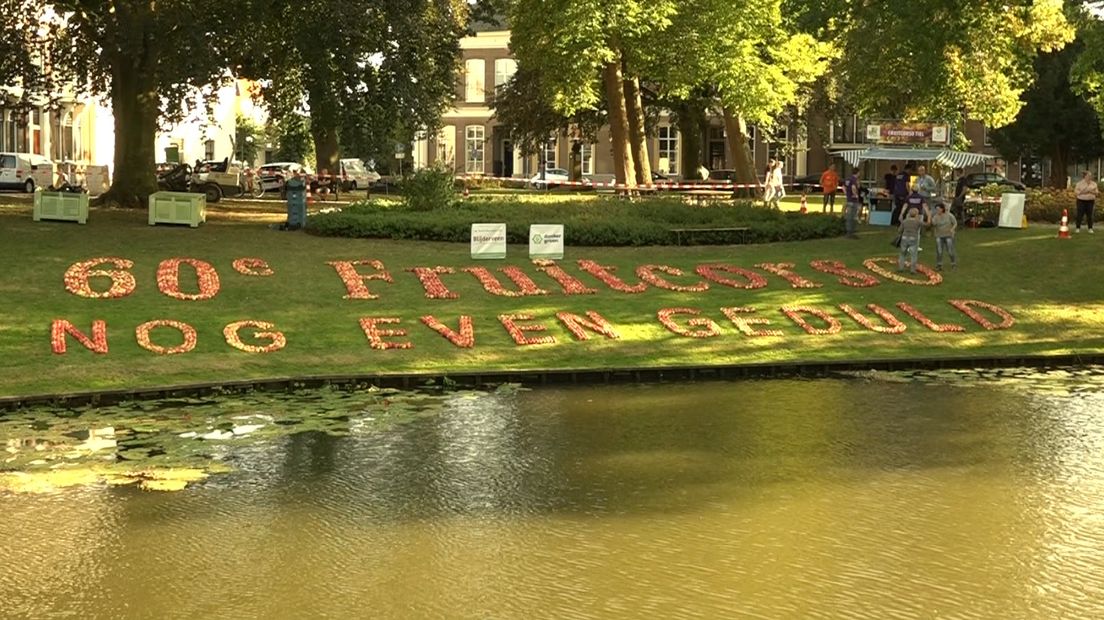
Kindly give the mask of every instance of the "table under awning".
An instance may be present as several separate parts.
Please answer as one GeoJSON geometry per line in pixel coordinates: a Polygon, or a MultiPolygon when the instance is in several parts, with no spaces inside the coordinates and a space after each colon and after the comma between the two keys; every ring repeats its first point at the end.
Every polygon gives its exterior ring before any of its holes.
{"type": "Polygon", "coordinates": [[[833,155],[840,157],[853,166],[858,166],[862,161],[877,160],[907,161],[911,160],[932,161],[954,168],[963,168],[981,164],[995,157],[985,154],[935,148],[903,148],[881,147],[869,147],[862,149],[853,149],[834,152],[833,155]]]}

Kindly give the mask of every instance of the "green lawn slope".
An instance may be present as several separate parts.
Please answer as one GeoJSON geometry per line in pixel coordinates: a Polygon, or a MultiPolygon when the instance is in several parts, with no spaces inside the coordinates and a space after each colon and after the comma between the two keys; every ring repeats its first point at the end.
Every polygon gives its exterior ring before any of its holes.
{"type": "MultiPolygon", "coordinates": [[[[527,259],[527,247],[511,246],[506,261],[473,262],[465,244],[327,238],[269,229],[279,213],[255,207],[222,207],[199,229],[147,225],[145,212],[94,211],[88,225],[32,221],[27,204],[0,207],[0,243],[6,263],[0,286],[0,396],[144,387],[304,375],[423,371],[444,372],[565,368],[594,369],[615,367],[1085,353],[1104,351],[1104,233],[1057,240],[1055,228],[964,230],[959,237],[960,266],[935,287],[903,284],[878,276],[879,286],[855,289],[809,267],[812,260],[838,260],[859,271],[865,258],[894,256],[888,229],[864,228],[860,240],[836,239],[767,245],[621,248],[569,247],[561,267],[598,293],[570,297],[527,259]],[[703,292],[677,292],[651,287],[639,295],[616,292],[578,267],[579,258],[617,267],[617,274],[634,285],[638,265],[664,265],[680,269],[687,275],[667,279],[687,286],[702,280],[694,272],[697,265],[723,263],[761,272],[769,285],[754,291],[713,284],[703,292]],[[85,299],[67,291],[62,277],[71,264],[97,257],[116,257],[134,261],[135,293],[119,299],[85,299]],[[158,263],[174,257],[189,257],[210,263],[219,273],[219,293],[207,301],[184,301],[168,297],[157,288],[158,263]],[[195,350],[177,355],[158,355],[138,346],[136,326],[158,318],[185,322],[196,330],[195,350]],[[471,266],[517,266],[551,294],[537,297],[501,297],[488,294],[473,275],[459,271],[471,266]],[[226,324],[244,320],[267,321],[286,337],[286,348],[267,354],[247,353],[227,345],[223,331],[226,324]],[[347,289],[329,261],[380,260],[394,280],[367,282],[377,299],[343,299],[347,289]],[[70,336],[63,356],[51,350],[51,324],[61,318],[88,334],[95,319],[107,322],[108,354],[93,354],[70,336]],[[656,315],[663,308],[693,308],[717,325],[719,336],[706,338],[683,337],[662,326],[656,315]],[[884,305],[908,326],[905,334],[893,335],[869,332],[838,309],[839,303],[861,308],[871,303],[884,305]],[[998,305],[1016,317],[1012,328],[988,332],[947,302],[952,299],[974,299],[998,305]],[[556,317],[556,312],[584,313],[597,312],[616,328],[618,340],[598,336],[578,342],[556,317]],[[833,335],[809,335],[779,310],[791,305],[820,307],[839,320],[843,330],[833,335]],[[554,344],[518,346],[498,318],[510,314],[529,314],[536,318],[521,325],[543,325],[554,344]],[[408,332],[384,341],[413,343],[412,349],[372,349],[359,320],[365,317],[397,317],[402,323],[379,326],[408,332]],[[781,337],[747,337],[721,312],[724,307],[752,307],[781,337]],[[451,267],[458,272],[443,279],[458,299],[430,299],[409,267],[451,267]],[[475,347],[459,348],[420,321],[428,314],[457,330],[461,314],[473,318],[475,347]],[[785,280],[754,267],[764,262],[795,264],[794,272],[823,286],[796,290],[785,280]],[[909,303],[936,322],[962,325],[963,333],[934,333],[895,307],[898,302],[909,303]],[[275,273],[268,277],[245,276],[233,270],[234,259],[263,258],[275,273]]],[[[182,342],[179,332],[159,328],[151,334],[154,344],[171,347],[182,342]]],[[[936,244],[929,236],[922,242],[921,262],[933,265],[936,244]]],[[[185,293],[198,291],[194,272],[184,268],[180,282],[185,293]]],[[[107,290],[107,278],[93,280],[93,290],[107,290]]],[[[684,327],[691,315],[673,317],[684,327]]]]}

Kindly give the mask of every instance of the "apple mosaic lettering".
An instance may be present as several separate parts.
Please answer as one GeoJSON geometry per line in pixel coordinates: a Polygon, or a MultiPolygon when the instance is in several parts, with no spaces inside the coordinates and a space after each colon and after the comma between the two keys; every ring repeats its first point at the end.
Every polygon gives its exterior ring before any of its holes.
{"type": "MultiPolygon", "coordinates": [[[[798,289],[822,288],[824,283],[805,278],[792,263],[759,263],[754,269],[719,263],[700,264],[689,270],[666,265],[640,265],[634,270],[635,282],[627,282],[615,275],[617,268],[586,259],[576,260],[577,274],[569,273],[564,264],[542,258],[532,261],[531,273],[516,265],[495,269],[509,284],[488,267],[406,267],[399,272],[412,274],[398,281],[379,259],[329,261],[350,303],[380,304],[392,286],[422,285],[426,298],[438,302],[461,298],[447,285],[473,278],[485,294],[513,298],[559,295],[569,298],[600,293],[638,295],[652,289],[665,294],[700,295],[712,290],[749,292],[780,285],[798,289]],[[602,288],[593,288],[579,278],[589,278],[602,288]]],[[[772,310],[745,304],[710,311],[688,306],[658,309],[652,319],[676,338],[711,339],[721,337],[752,338],[841,337],[863,332],[897,337],[910,329],[954,335],[977,329],[954,323],[938,323],[924,310],[902,300],[890,305],[841,303],[835,306],[785,305],[772,310]],[[788,332],[777,328],[790,323],[788,332]]],[[[519,311],[479,319],[466,315],[428,314],[411,320],[400,316],[361,316],[358,325],[371,350],[396,352],[411,350],[435,333],[460,349],[474,348],[480,328],[497,323],[514,346],[543,346],[566,342],[624,340],[615,322],[593,310],[562,308],[541,315],[519,311]],[[558,339],[556,329],[567,336],[558,339]]],[[[201,259],[176,257],[159,262],[155,285],[162,295],[185,302],[212,303],[224,286],[245,285],[246,278],[275,277],[277,272],[263,258],[242,258],[232,261],[232,272],[244,277],[224,284],[215,266],[201,259]]],[[[121,257],[98,257],[73,263],[64,273],[63,286],[72,295],[91,300],[112,300],[134,295],[140,285],[131,272],[136,263],[121,257]]],[[[889,283],[907,286],[939,286],[941,274],[923,266],[918,277],[904,277],[885,268],[893,259],[878,257],[863,261],[864,270],[854,269],[837,260],[813,260],[809,266],[813,272],[832,276],[837,284],[849,288],[869,288],[889,283]]],[[[159,318],[144,322],[134,327],[135,341],[144,350],[157,355],[184,355],[202,346],[195,327],[178,318],[159,318]]],[[[57,317],[50,323],[51,352],[61,356],[78,349],[104,356],[109,353],[109,326],[102,318],[79,324],[57,317]]],[[[244,319],[223,326],[225,345],[250,354],[275,353],[290,345],[280,327],[268,321],[244,319]]],[[[945,303],[985,331],[1013,329],[1017,319],[1001,306],[980,300],[952,299],[945,303]]]]}

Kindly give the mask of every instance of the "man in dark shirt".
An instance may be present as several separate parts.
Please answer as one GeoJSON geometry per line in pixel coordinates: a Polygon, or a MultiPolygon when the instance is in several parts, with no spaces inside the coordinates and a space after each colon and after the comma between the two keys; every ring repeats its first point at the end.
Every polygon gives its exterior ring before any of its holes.
{"type": "Polygon", "coordinates": [[[884,177],[884,187],[886,192],[890,195],[894,194],[895,181],[898,169],[895,164],[890,166],[890,170],[884,177]]]}
{"type": "Polygon", "coordinates": [[[894,211],[891,220],[891,225],[898,225],[904,213],[904,207],[910,192],[910,172],[907,167],[895,173],[894,180],[894,186],[892,192],[894,199],[894,211]]]}
{"type": "Polygon", "coordinates": [[[968,190],[967,185],[967,179],[963,169],[960,168],[955,170],[955,174],[958,178],[955,190],[954,198],[952,204],[952,212],[959,222],[964,222],[964,207],[966,194],[968,190]]]}

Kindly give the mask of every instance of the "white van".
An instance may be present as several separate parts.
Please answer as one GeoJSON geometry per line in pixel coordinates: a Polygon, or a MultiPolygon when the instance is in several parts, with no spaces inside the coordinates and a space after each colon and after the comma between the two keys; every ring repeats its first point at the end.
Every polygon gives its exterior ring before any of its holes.
{"type": "Polygon", "coordinates": [[[342,186],[345,191],[351,191],[359,189],[367,189],[373,184],[380,180],[380,175],[374,171],[368,170],[361,159],[340,159],[342,186]]]}
{"type": "Polygon", "coordinates": [[[31,194],[36,187],[45,189],[54,183],[54,164],[44,156],[24,153],[0,153],[0,189],[19,189],[31,194]]]}

